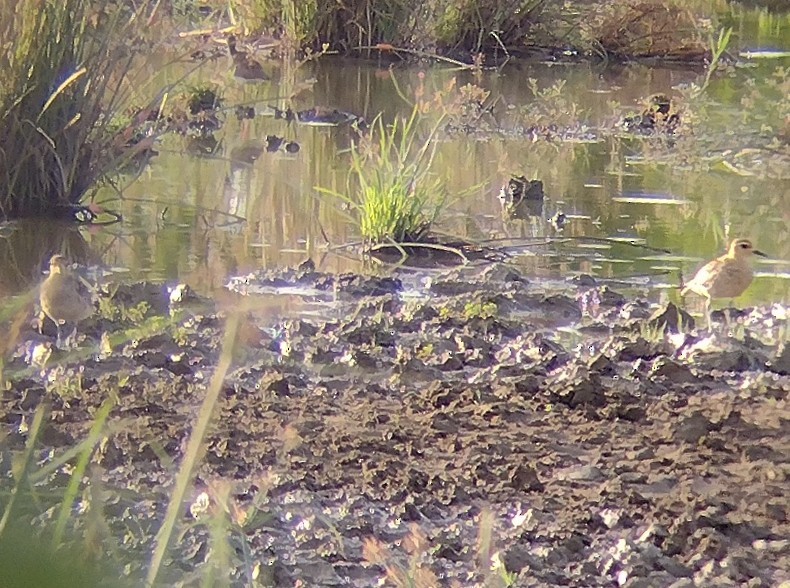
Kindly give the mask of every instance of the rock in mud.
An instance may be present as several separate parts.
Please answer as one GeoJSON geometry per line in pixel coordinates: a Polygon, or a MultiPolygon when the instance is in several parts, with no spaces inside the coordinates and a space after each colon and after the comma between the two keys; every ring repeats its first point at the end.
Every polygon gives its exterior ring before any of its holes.
{"type": "Polygon", "coordinates": [[[694,330],[696,323],[693,317],[686,311],[677,307],[674,303],[670,302],[663,308],[658,309],[648,318],[648,326],[652,329],[656,329],[662,332],[678,333],[683,332],[689,332],[694,330]]]}

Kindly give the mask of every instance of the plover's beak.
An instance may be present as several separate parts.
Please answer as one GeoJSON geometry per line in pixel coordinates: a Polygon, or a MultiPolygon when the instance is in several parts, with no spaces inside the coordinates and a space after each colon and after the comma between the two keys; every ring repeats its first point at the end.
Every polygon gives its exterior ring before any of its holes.
{"type": "Polygon", "coordinates": [[[756,255],[763,257],[768,257],[766,254],[758,250],[753,250],[753,253],[756,255]]]}

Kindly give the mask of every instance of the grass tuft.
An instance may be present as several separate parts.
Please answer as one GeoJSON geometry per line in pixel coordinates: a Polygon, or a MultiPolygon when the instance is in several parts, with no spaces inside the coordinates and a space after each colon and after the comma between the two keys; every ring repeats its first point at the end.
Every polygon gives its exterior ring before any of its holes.
{"type": "Polygon", "coordinates": [[[437,122],[427,136],[422,139],[419,129],[419,111],[415,106],[409,118],[399,118],[387,127],[380,115],[373,123],[370,136],[352,146],[350,173],[346,193],[340,193],[322,188],[318,190],[340,198],[351,210],[353,219],[368,247],[388,243],[418,243],[424,240],[429,230],[446,203],[446,190],[441,180],[430,172],[435,152],[434,138],[442,119],[437,122]]]}
{"type": "Polygon", "coordinates": [[[95,11],[94,4],[88,0],[0,0],[0,44],[5,50],[0,56],[0,134],[3,138],[0,159],[0,217],[47,216],[66,217],[97,179],[116,165],[118,150],[114,143],[114,134],[109,131],[109,122],[120,108],[122,80],[130,65],[133,54],[122,49],[121,39],[129,36],[134,17],[122,9],[112,17],[95,11]]]}

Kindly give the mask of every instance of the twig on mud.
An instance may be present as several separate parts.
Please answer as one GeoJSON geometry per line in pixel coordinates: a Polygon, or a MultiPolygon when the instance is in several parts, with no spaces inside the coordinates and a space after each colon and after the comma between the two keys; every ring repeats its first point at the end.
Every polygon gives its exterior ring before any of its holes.
{"type": "Polygon", "coordinates": [[[503,63],[502,63],[496,68],[501,71],[508,62],[510,61],[511,57],[509,52],[496,31],[491,31],[489,34],[494,38],[499,46],[505,54],[506,58],[503,63]]]}
{"type": "Polygon", "coordinates": [[[595,243],[616,244],[622,244],[641,249],[657,253],[663,253],[668,255],[672,253],[669,249],[654,247],[633,241],[621,240],[617,240],[609,238],[604,238],[581,236],[577,237],[549,238],[548,242],[577,241],[583,241],[595,243]]]}
{"type": "MultiPolygon", "coordinates": [[[[447,241],[455,239],[467,247],[476,247],[484,251],[494,254],[503,255],[506,257],[512,257],[511,255],[495,247],[490,247],[487,243],[494,242],[499,239],[481,241],[473,239],[467,238],[462,239],[456,235],[445,231],[433,230],[430,234],[437,237],[445,237],[447,241]]],[[[502,238],[506,240],[507,238],[502,238]]]]}
{"type": "Polygon", "coordinates": [[[483,241],[487,244],[502,242],[507,242],[512,244],[511,246],[518,244],[522,246],[533,245],[537,246],[574,241],[597,243],[603,243],[612,245],[616,244],[620,244],[642,249],[656,253],[671,254],[670,250],[663,248],[653,247],[646,244],[631,241],[615,239],[584,236],[562,236],[558,237],[548,237],[537,239],[517,239],[506,237],[483,241]]]}
{"type": "Polygon", "coordinates": [[[238,26],[232,25],[218,29],[214,28],[208,28],[196,29],[189,31],[179,32],[178,34],[179,38],[202,36],[216,34],[227,34],[236,31],[237,27],[238,26]]]}
{"type": "Polygon", "coordinates": [[[454,254],[460,257],[465,265],[469,264],[469,260],[461,249],[449,246],[433,243],[406,242],[397,243],[393,242],[376,245],[370,249],[370,252],[385,248],[393,246],[397,248],[405,258],[409,257],[404,248],[406,247],[432,249],[446,252],[454,254]]]}
{"type": "Polygon", "coordinates": [[[320,219],[317,219],[316,222],[318,226],[320,232],[326,243],[329,247],[330,250],[332,246],[332,245],[330,240],[327,235],[320,221],[320,219]]]}
{"type": "Polygon", "coordinates": [[[364,241],[355,241],[353,242],[330,246],[327,251],[333,253],[337,251],[353,249],[361,247],[365,245],[364,241]]]}

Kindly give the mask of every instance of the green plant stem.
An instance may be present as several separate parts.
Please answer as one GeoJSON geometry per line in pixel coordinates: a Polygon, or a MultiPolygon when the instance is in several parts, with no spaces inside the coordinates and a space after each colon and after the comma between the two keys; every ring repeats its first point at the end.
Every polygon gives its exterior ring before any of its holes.
{"type": "Polygon", "coordinates": [[[44,417],[49,411],[49,406],[42,402],[37,409],[30,427],[24,455],[19,473],[17,477],[16,483],[12,491],[11,496],[0,521],[0,535],[1,537],[10,519],[14,506],[23,486],[28,480],[29,465],[32,459],[33,451],[42,428],[44,417]]]}
{"type": "Polygon", "coordinates": [[[57,519],[52,541],[53,549],[57,549],[62,541],[66,526],[71,515],[72,508],[89,461],[94,449],[103,435],[105,423],[112,409],[115,405],[115,395],[110,398],[106,399],[97,412],[92,425],[87,439],[68,484],[57,519]]]}
{"type": "Polygon", "coordinates": [[[175,484],[162,526],[157,534],[155,547],[146,578],[146,586],[153,586],[158,576],[178,519],[180,515],[184,498],[193,480],[195,471],[204,451],[204,440],[209,428],[213,414],[223,387],[224,380],[232,362],[233,350],[240,320],[239,315],[233,314],[227,321],[220,358],[190,436],[181,466],[175,480],[175,484]]]}
{"type": "Polygon", "coordinates": [[[725,52],[729,44],[732,32],[732,28],[721,29],[716,40],[711,37],[710,42],[711,60],[706,70],[705,80],[698,91],[699,95],[706,90],[722,56],[725,52]]]}

